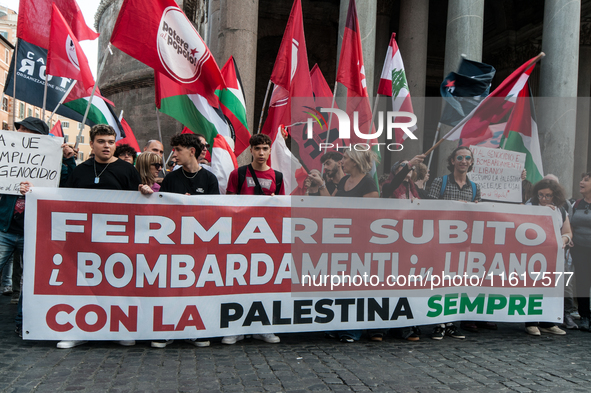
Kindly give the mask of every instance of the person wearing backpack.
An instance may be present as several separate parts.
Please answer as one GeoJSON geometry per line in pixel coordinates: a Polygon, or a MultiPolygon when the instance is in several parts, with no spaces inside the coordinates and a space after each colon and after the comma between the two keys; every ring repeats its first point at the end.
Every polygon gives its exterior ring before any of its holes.
{"type": "MultiPolygon", "coordinates": [[[[456,201],[477,202],[481,202],[481,193],[479,185],[471,181],[466,174],[474,168],[474,157],[472,152],[467,146],[458,146],[447,158],[449,174],[435,179],[430,188],[428,195],[429,199],[454,200],[456,201]]],[[[432,339],[440,340],[445,336],[461,339],[466,338],[453,323],[449,323],[436,326],[431,336],[432,339]]],[[[462,322],[462,328],[472,331],[478,331],[478,327],[475,322],[462,322]]],[[[492,329],[496,329],[496,325],[487,321],[485,326],[492,329]]]]}
{"type": "Polygon", "coordinates": [[[283,173],[274,170],[267,164],[271,151],[271,146],[272,142],[269,136],[264,134],[255,134],[250,139],[250,151],[253,156],[253,160],[250,165],[239,167],[230,173],[226,194],[259,195],[285,195],[283,184],[283,173]]]}

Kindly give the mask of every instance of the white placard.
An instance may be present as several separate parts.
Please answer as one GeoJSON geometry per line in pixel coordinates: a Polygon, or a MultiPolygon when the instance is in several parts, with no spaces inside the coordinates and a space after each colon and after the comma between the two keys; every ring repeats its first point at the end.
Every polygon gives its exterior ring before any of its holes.
{"type": "Polygon", "coordinates": [[[480,185],[482,199],[506,202],[522,202],[522,187],[521,174],[525,166],[526,154],[512,151],[475,146],[469,146],[474,155],[474,168],[468,175],[471,180],[480,185]]]}
{"type": "Polygon", "coordinates": [[[28,181],[37,187],[58,187],[61,171],[63,138],[37,134],[8,131],[0,131],[0,194],[7,194],[18,195],[20,182],[28,181]]]}

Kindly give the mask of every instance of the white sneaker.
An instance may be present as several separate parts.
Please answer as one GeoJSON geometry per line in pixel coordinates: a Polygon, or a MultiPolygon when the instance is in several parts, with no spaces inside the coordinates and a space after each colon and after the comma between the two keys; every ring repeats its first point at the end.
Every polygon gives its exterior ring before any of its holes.
{"type": "Polygon", "coordinates": [[[135,340],[119,340],[121,341],[117,341],[117,343],[123,346],[134,346],[135,344],[135,340]]]}
{"type": "Polygon", "coordinates": [[[209,340],[197,339],[188,339],[184,341],[198,347],[206,347],[210,346],[210,342],[209,340]]]}
{"type": "Polygon", "coordinates": [[[71,348],[87,343],[87,341],[79,340],[63,340],[57,343],[57,348],[62,349],[67,349],[71,348]]]}
{"type": "Polygon", "coordinates": [[[155,341],[151,341],[151,347],[156,348],[164,348],[168,345],[172,343],[173,343],[174,340],[153,340],[155,341]]]}
{"type": "Polygon", "coordinates": [[[540,336],[541,334],[539,328],[536,326],[527,326],[525,329],[528,334],[535,336],[540,336]]]}
{"type": "Polygon", "coordinates": [[[274,334],[272,333],[268,333],[266,334],[257,334],[253,335],[254,340],[255,339],[262,340],[268,343],[278,343],[280,342],[280,338],[274,334]]]}
{"type": "Polygon", "coordinates": [[[236,343],[238,341],[240,341],[244,339],[244,335],[236,335],[234,336],[229,336],[223,337],[222,342],[222,344],[232,345],[236,343]]]}
{"type": "Polygon", "coordinates": [[[539,329],[541,332],[553,334],[558,335],[566,335],[566,332],[555,325],[553,327],[547,328],[540,327],[539,329]]]}

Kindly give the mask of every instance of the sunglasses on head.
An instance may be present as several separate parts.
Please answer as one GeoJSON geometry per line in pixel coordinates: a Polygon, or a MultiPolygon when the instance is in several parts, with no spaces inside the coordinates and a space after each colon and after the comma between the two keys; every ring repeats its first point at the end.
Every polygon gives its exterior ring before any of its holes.
{"type": "Polygon", "coordinates": [[[460,155],[456,156],[456,158],[457,161],[461,161],[465,158],[466,161],[470,161],[472,158],[471,156],[467,155],[465,156],[460,155]]]}

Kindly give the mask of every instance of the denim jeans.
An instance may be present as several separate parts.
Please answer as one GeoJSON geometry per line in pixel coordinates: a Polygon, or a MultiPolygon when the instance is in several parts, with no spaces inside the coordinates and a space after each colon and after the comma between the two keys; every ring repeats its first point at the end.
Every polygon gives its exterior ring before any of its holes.
{"type": "Polygon", "coordinates": [[[13,264],[13,258],[9,258],[8,262],[6,263],[2,269],[2,274],[1,281],[2,287],[6,288],[7,287],[12,287],[13,264]]]}
{"type": "MultiPolygon", "coordinates": [[[[23,250],[24,236],[0,231],[0,270],[7,270],[12,263],[12,257],[15,252],[22,254],[23,250]]],[[[12,269],[10,269],[10,280],[11,282],[12,269]]],[[[2,285],[7,285],[4,281],[2,285]]]]}

